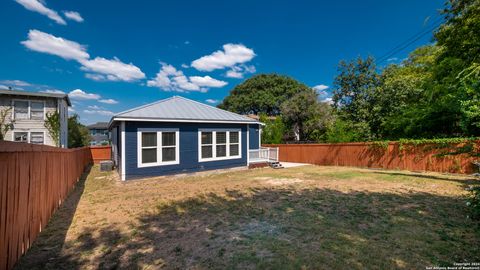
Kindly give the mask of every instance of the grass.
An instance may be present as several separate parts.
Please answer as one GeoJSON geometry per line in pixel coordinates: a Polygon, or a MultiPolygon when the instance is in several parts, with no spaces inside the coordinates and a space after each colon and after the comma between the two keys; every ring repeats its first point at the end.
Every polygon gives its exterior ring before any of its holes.
{"type": "Polygon", "coordinates": [[[95,166],[52,219],[30,250],[17,265],[17,269],[96,269],[100,268],[169,269],[317,269],[321,268],[342,269],[408,269],[451,264],[455,262],[480,262],[480,230],[477,224],[467,218],[468,212],[465,205],[465,186],[475,181],[467,177],[427,173],[413,173],[401,171],[382,171],[347,168],[305,166],[281,170],[262,169],[195,176],[159,178],[121,183],[110,173],[102,173],[95,166]]]}

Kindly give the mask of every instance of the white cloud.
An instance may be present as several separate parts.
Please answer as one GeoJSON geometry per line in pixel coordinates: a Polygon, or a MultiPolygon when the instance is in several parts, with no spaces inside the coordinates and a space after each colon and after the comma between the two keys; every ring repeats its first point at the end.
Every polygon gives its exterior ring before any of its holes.
{"type": "Polygon", "coordinates": [[[237,71],[231,70],[227,71],[227,72],[225,76],[229,78],[235,78],[239,79],[243,78],[243,73],[237,71]]]}
{"type": "Polygon", "coordinates": [[[317,85],[313,87],[312,88],[317,91],[323,91],[329,88],[329,86],[321,84],[319,85],[317,85]]]}
{"type": "Polygon", "coordinates": [[[191,67],[190,66],[186,64],[182,63],[184,64],[181,64],[181,67],[186,69],[187,68],[191,67]]]}
{"type": "Polygon", "coordinates": [[[9,87],[5,85],[1,85],[0,83],[0,89],[3,89],[1,90],[5,89],[9,89],[9,87]]]}
{"type": "Polygon", "coordinates": [[[207,99],[206,102],[211,104],[215,104],[219,102],[219,100],[215,99],[207,99]]]}
{"type": "Polygon", "coordinates": [[[257,71],[256,70],[255,66],[251,65],[248,65],[243,64],[239,65],[231,67],[231,69],[226,72],[225,76],[231,78],[235,78],[239,79],[244,77],[244,74],[249,73],[254,73],[257,71]]]}
{"type": "Polygon", "coordinates": [[[20,42],[25,46],[30,49],[34,51],[51,54],[61,57],[67,60],[73,59],[78,61],[88,59],[89,55],[86,51],[86,47],[76,42],[64,39],[60,37],[56,37],[50,34],[42,32],[38,30],[30,30],[28,34],[28,40],[20,42]]]}
{"type": "Polygon", "coordinates": [[[90,114],[94,114],[106,116],[111,116],[115,114],[114,112],[106,110],[88,110],[86,109],[82,111],[85,113],[90,114]]]}
{"type": "Polygon", "coordinates": [[[83,22],[84,20],[80,13],[73,11],[64,11],[64,13],[65,17],[71,20],[73,20],[77,22],[83,22]]]}
{"type": "Polygon", "coordinates": [[[95,105],[91,105],[86,107],[89,109],[96,110],[102,110],[105,108],[95,105]]]}
{"type": "Polygon", "coordinates": [[[87,93],[84,91],[80,89],[75,89],[68,94],[70,98],[74,99],[87,100],[97,100],[101,98],[101,96],[97,94],[91,93],[87,93]]]}
{"type": "Polygon", "coordinates": [[[57,23],[62,25],[66,25],[66,23],[64,19],[55,11],[46,7],[44,1],[34,0],[15,0],[15,1],[23,6],[27,9],[31,11],[37,12],[48,17],[49,18],[53,20],[57,23]]]}
{"type": "Polygon", "coordinates": [[[113,99],[100,99],[99,102],[106,104],[118,104],[119,102],[113,99]]]}
{"type": "Polygon", "coordinates": [[[326,98],[320,101],[325,103],[329,104],[333,104],[333,102],[332,98],[326,98]]]}
{"type": "Polygon", "coordinates": [[[203,76],[205,77],[197,76],[190,76],[189,78],[191,82],[201,87],[210,87],[217,88],[222,87],[228,84],[227,82],[215,79],[209,76],[203,76]]]}
{"type": "Polygon", "coordinates": [[[45,93],[62,94],[65,94],[65,92],[60,90],[54,89],[49,89],[45,90],[39,91],[45,93]]]}
{"type": "Polygon", "coordinates": [[[230,44],[232,43],[223,45],[223,50],[219,50],[195,60],[190,65],[200,71],[212,71],[218,69],[223,69],[234,66],[240,64],[248,62],[254,58],[255,54],[252,49],[248,48],[241,44],[230,44]]]}
{"type": "Polygon", "coordinates": [[[108,59],[101,57],[95,57],[94,59],[90,59],[90,55],[86,52],[86,47],[76,42],[53,36],[53,35],[36,30],[30,30],[28,36],[28,40],[20,42],[31,50],[59,56],[67,60],[72,59],[77,61],[82,65],[81,69],[90,72],[85,75],[88,78],[99,81],[109,80],[110,81],[123,81],[130,82],[145,78],[145,74],[136,66],[131,63],[127,64],[122,62],[118,58],[108,59]]]}
{"type": "Polygon", "coordinates": [[[0,80],[0,83],[11,86],[31,86],[31,84],[27,82],[19,80],[0,80]]]}
{"type": "Polygon", "coordinates": [[[134,81],[145,78],[145,74],[137,67],[131,63],[127,64],[122,62],[117,58],[111,59],[106,59],[102,57],[97,57],[91,60],[83,59],[79,61],[82,65],[81,69],[86,71],[100,73],[95,76],[97,79],[102,77],[98,75],[100,74],[104,75],[103,79],[113,81],[124,81],[129,82],[134,81]]]}

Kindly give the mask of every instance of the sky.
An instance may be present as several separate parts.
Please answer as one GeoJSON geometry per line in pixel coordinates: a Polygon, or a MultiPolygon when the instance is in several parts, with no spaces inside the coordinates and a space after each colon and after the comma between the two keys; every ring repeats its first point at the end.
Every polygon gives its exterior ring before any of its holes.
{"type": "MultiPolygon", "coordinates": [[[[317,90],[322,100],[329,100],[339,61],[369,56],[379,58],[416,34],[429,29],[439,18],[444,1],[436,0],[423,1],[413,0],[391,1],[377,0],[297,1],[152,1],[148,0],[116,1],[1,0],[0,14],[3,21],[0,25],[0,88],[11,87],[18,90],[68,93],[73,103],[70,114],[77,113],[84,124],[107,121],[116,113],[175,95],[179,95],[215,106],[237,85],[256,74],[275,73],[290,76],[317,90]]],[[[382,64],[399,63],[414,48],[432,42],[432,34],[426,34],[404,49],[388,57],[382,64]]]]}

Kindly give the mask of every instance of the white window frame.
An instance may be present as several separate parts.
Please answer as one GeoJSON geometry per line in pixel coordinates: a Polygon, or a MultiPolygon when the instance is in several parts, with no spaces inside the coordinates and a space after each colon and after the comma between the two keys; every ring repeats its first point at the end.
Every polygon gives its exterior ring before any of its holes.
{"type": "MultiPolygon", "coordinates": [[[[137,168],[149,167],[170,165],[174,165],[179,164],[180,158],[179,129],[163,129],[159,130],[137,129],[137,168]],[[157,133],[157,146],[151,148],[156,148],[157,152],[157,162],[153,163],[142,163],[142,133],[157,133]],[[175,161],[168,161],[162,162],[162,151],[163,147],[162,142],[162,132],[169,132],[167,133],[174,132],[175,134],[175,161]]],[[[173,147],[171,146],[165,146],[168,147],[173,147]]]]}
{"type": "Polygon", "coordinates": [[[23,121],[33,120],[34,121],[45,121],[46,117],[46,104],[45,100],[37,100],[17,99],[13,99],[11,103],[12,109],[11,118],[12,120],[23,121]],[[23,102],[27,102],[28,104],[28,118],[24,119],[15,119],[15,102],[17,102],[18,101],[23,102]],[[31,102],[42,102],[43,104],[43,119],[32,119],[31,114],[31,102]]]}
{"type": "MultiPolygon", "coordinates": [[[[242,133],[241,129],[224,129],[226,130],[219,129],[215,130],[213,129],[199,129],[198,134],[198,161],[201,162],[217,161],[221,160],[242,159],[242,133]],[[212,132],[212,158],[202,158],[202,143],[201,138],[202,132],[212,132]],[[216,132],[226,132],[226,157],[216,157],[216,149],[217,145],[216,140],[216,132]],[[238,155],[234,156],[230,156],[230,132],[239,132],[239,140],[238,144],[239,146],[239,151],[238,155]]],[[[204,145],[210,145],[209,143],[204,145]]]]}
{"type": "Polygon", "coordinates": [[[27,143],[31,143],[30,141],[30,137],[32,132],[35,133],[43,133],[44,140],[43,144],[36,144],[39,145],[48,145],[46,142],[47,138],[46,136],[46,132],[42,130],[27,130],[29,131],[21,130],[15,130],[15,129],[11,131],[12,135],[12,137],[11,141],[14,142],[15,142],[15,133],[27,133],[27,143]]]}

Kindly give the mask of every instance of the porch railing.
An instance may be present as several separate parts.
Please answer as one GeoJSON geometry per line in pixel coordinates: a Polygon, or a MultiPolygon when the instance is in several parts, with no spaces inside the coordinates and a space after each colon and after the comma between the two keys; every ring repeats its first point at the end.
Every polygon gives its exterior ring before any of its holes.
{"type": "Polygon", "coordinates": [[[249,150],[249,163],[268,162],[277,162],[278,160],[278,155],[279,151],[278,147],[262,147],[259,149],[255,149],[249,150]]]}

